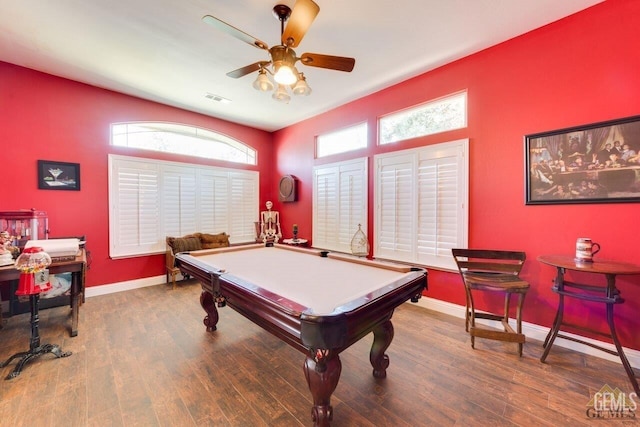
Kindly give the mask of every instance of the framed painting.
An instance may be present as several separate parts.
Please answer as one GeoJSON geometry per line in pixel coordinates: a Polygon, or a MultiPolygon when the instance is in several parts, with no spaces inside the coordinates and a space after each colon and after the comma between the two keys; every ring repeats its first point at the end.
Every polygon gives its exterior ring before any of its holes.
{"type": "Polygon", "coordinates": [[[80,191],[80,165],[76,163],[72,163],[44,160],[38,160],[38,188],[49,190],[65,190],[80,191]]]}
{"type": "Polygon", "coordinates": [[[526,205],[545,204],[601,203],[622,202],[640,202],[640,115],[616,120],[529,135],[525,136],[526,192],[526,205]]]}

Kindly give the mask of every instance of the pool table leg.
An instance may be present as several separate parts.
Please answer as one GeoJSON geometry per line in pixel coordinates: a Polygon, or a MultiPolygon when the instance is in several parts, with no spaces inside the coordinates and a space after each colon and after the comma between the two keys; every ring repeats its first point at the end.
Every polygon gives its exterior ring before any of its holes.
{"type": "Polygon", "coordinates": [[[208,332],[214,331],[218,328],[216,326],[218,322],[219,318],[218,312],[216,307],[216,303],[211,293],[206,291],[202,291],[200,298],[200,304],[207,314],[203,320],[204,325],[205,325],[208,332]]]}
{"type": "Polygon", "coordinates": [[[303,368],[307,382],[313,398],[314,405],[311,411],[312,418],[315,426],[320,427],[329,427],[332,419],[333,409],[330,403],[331,396],[337,386],[341,371],[341,362],[338,354],[330,350],[315,350],[311,349],[311,354],[307,355],[303,368]]]}
{"type": "Polygon", "coordinates": [[[391,344],[394,334],[394,329],[390,320],[385,321],[373,329],[374,339],[370,353],[370,361],[373,368],[373,376],[376,378],[386,378],[386,370],[389,365],[389,357],[384,352],[391,344]]]}

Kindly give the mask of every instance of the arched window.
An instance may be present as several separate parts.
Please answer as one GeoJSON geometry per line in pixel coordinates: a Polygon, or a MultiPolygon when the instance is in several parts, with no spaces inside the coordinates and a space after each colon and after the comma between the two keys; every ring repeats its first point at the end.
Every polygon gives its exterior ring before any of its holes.
{"type": "Polygon", "coordinates": [[[171,123],[157,122],[133,122],[111,124],[111,144],[115,146],[128,147],[214,159],[253,165],[257,164],[256,150],[243,143],[225,135],[209,130],[192,126],[171,123]]]}

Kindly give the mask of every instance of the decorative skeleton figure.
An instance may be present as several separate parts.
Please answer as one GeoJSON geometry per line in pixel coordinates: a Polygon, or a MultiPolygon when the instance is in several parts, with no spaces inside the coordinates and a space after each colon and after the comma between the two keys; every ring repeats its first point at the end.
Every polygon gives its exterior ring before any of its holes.
{"type": "Polygon", "coordinates": [[[276,243],[282,237],[279,219],[279,212],[271,210],[273,206],[272,201],[267,201],[266,206],[267,210],[261,212],[261,234],[260,236],[265,244],[272,241],[276,243]]]}

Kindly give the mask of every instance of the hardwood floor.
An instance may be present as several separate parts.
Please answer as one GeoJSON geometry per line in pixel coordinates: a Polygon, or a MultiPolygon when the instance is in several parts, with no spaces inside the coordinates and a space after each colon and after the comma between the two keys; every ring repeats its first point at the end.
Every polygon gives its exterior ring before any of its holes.
{"type": "MultiPolygon", "coordinates": [[[[71,339],[68,334],[68,306],[41,311],[40,331],[43,343],[58,343],[73,356],[54,360],[50,354],[29,363],[18,378],[4,381],[14,364],[0,370],[0,426],[310,426],[311,397],[302,371],[303,355],[228,308],[221,309],[217,332],[207,333],[202,322],[204,313],[199,304],[200,284],[182,281],[176,290],[163,285],[89,298],[80,311],[79,335],[71,339]]],[[[586,408],[592,396],[605,384],[631,392],[622,365],[555,347],[545,364],[540,363],[541,342],[530,341],[525,344],[523,358],[518,358],[515,344],[478,339],[473,351],[461,320],[406,303],[394,313],[395,338],[387,352],[391,361],[386,380],[374,379],[368,357],[372,337],[366,337],[341,354],[343,372],[332,400],[335,426],[460,426],[477,425],[510,426],[606,425],[586,417],[586,408]]],[[[0,333],[0,360],[29,347],[29,313],[9,318],[0,333]]],[[[610,421],[617,426],[637,423],[633,420],[610,421]]]]}

